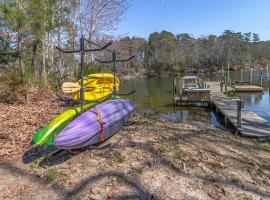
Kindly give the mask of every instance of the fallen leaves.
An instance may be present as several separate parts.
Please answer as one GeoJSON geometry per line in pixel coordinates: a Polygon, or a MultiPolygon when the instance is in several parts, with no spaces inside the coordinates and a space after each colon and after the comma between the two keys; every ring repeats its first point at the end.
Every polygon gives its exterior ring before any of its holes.
{"type": "Polygon", "coordinates": [[[46,124],[50,121],[60,113],[64,111],[66,108],[60,106],[58,99],[51,91],[44,89],[33,88],[29,93],[31,100],[29,104],[24,104],[16,103],[12,104],[4,103],[0,103],[0,125],[1,129],[0,136],[0,156],[2,159],[9,160],[14,159],[22,155],[26,149],[30,146],[33,138],[33,134],[40,128],[46,124]],[[49,110],[53,110],[55,112],[49,112],[49,110]],[[48,97],[46,98],[39,98],[41,97],[48,97]]]}
{"type": "Polygon", "coordinates": [[[3,192],[3,198],[12,198],[12,197],[21,195],[29,191],[32,187],[31,185],[25,184],[17,184],[12,186],[11,186],[6,189],[7,190],[3,192]]]}

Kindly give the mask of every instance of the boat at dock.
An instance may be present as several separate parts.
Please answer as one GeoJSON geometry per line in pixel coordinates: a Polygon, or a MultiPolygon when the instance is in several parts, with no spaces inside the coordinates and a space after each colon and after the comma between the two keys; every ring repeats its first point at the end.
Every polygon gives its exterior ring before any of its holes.
{"type": "Polygon", "coordinates": [[[189,90],[199,89],[198,81],[198,77],[196,76],[184,76],[182,79],[182,90],[185,92],[189,90]]]}

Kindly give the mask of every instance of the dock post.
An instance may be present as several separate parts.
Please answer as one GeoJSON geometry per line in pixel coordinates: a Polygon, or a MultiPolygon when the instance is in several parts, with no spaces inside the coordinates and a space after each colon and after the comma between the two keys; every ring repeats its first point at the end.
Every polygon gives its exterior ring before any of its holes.
{"type": "Polygon", "coordinates": [[[225,115],[224,121],[225,119],[225,127],[228,127],[228,120],[226,116],[225,115]]]}
{"type": "Polygon", "coordinates": [[[263,87],[263,80],[262,75],[263,77],[262,66],[260,69],[260,87],[263,87]]]}
{"type": "Polygon", "coordinates": [[[238,133],[238,129],[241,128],[241,103],[242,103],[240,99],[238,100],[237,101],[237,131],[238,133]]]}
{"type": "Polygon", "coordinates": [[[243,80],[243,68],[241,66],[241,79],[240,81],[242,84],[243,80]]]}
{"type": "Polygon", "coordinates": [[[223,92],[223,82],[220,82],[220,91],[223,92]]]}
{"type": "Polygon", "coordinates": [[[175,106],[176,101],[175,103],[176,100],[175,98],[176,90],[176,78],[174,78],[173,81],[173,105],[175,106]]]}
{"type": "Polygon", "coordinates": [[[269,75],[268,64],[267,66],[267,76],[269,80],[269,75]]]}
{"type": "Polygon", "coordinates": [[[227,67],[228,67],[227,70],[228,70],[227,73],[227,84],[229,84],[230,74],[229,70],[230,72],[230,64],[228,62],[227,67]]]}
{"type": "Polygon", "coordinates": [[[253,69],[251,67],[250,69],[249,79],[250,85],[253,81],[252,77],[253,73],[253,69]]]}
{"type": "Polygon", "coordinates": [[[227,96],[227,84],[225,84],[225,93],[227,96]]]}

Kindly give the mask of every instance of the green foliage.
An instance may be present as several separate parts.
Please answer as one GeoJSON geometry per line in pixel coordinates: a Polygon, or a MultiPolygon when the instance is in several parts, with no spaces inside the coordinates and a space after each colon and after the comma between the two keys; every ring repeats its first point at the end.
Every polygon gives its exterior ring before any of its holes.
{"type": "Polygon", "coordinates": [[[260,40],[259,34],[253,33],[252,38],[253,36],[253,42],[259,42],[260,40]]]}
{"type": "Polygon", "coordinates": [[[1,8],[2,14],[3,12],[2,19],[3,25],[7,28],[9,28],[15,31],[18,31],[23,29],[26,28],[29,18],[29,17],[18,5],[9,7],[10,6],[3,5],[1,8]]]}
{"type": "MultiPolygon", "coordinates": [[[[20,68],[16,68],[20,73],[23,84],[26,79],[32,83],[43,82],[47,82],[55,88],[58,88],[62,81],[67,77],[80,79],[80,67],[74,67],[79,65],[80,61],[78,56],[73,54],[65,55],[56,54],[52,47],[56,43],[66,49],[78,49],[78,35],[82,32],[86,32],[91,35],[99,36],[100,30],[110,29],[115,19],[121,19],[110,17],[101,17],[108,23],[100,22],[96,26],[98,30],[85,30],[85,27],[79,27],[80,22],[77,18],[77,12],[81,8],[78,1],[50,0],[31,0],[27,1],[10,1],[10,4],[1,4],[0,7],[1,14],[0,19],[1,30],[0,35],[0,64],[9,65],[13,64],[18,57],[20,68]]],[[[220,36],[212,35],[195,38],[189,33],[174,34],[168,31],[154,32],[149,35],[148,41],[142,38],[134,37],[125,37],[118,40],[114,41],[113,48],[122,58],[127,58],[135,54],[135,58],[125,66],[117,62],[118,71],[126,74],[136,72],[146,72],[150,75],[157,75],[177,73],[188,73],[211,72],[219,69],[223,65],[230,64],[232,69],[235,66],[249,66],[253,64],[258,64],[265,65],[269,63],[270,57],[270,46],[269,42],[261,42],[258,34],[249,32],[244,33],[225,30],[220,36]]],[[[104,13],[109,16],[115,14],[120,17],[124,12],[124,8],[127,2],[119,0],[119,7],[112,10],[101,4],[92,6],[104,6],[104,13]],[[116,13],[117,9],[122,12],[116,13]]],[[[101,72],[105,71],[102,65],[98,65],[94,62],[85,64],[85,75],[101,72]]],[[[108,54],[99,54],[100,57],[104,56],[107,60],[112,56],[108,54]]],[[[107,40],[102,38],[99,42],[105,44],[107,40]]],[[[93,9],[85,7],[85,11],[93,9]]]]}
{"type": "Polygon", "coordinates": [[[121,164],[125,162],[126,160],[126,156],[121,154],[122,153],[116,152],[114,154],[115,160],[116,162],[121,164]]]}
{"type": "Polygon", "coordinates": [[[47,180],[50,182],[54,181],[59,175],[60,174],[58,170],[54,168],[50,168],[49,170],[48,168],[47,176],[47,180]]]}
{"type": "Polygon", "coordinates": [[[236,32],[229,30],[225,30],[220,36],[212,35],[194,38],[189,33],[183,33],[176,35],[166,31],[151,33],[145,48],[145,61],[147,68],[157,75],[174,71],[186,74],[190,73],[209,72],[216,71],[223,65],[230,64],[231,67],[238,66],[249,66],[252,64],[264,63],[260,61],[264,58],[269,61],[270,57],[266,52],[270,53],[269,44],[266,42],[261,42],[258,34],[249,32],[247,33],[236,32]]]}
{"type": "Polygon", "coordinates": [[[56,73],[49,73],[47,79],[48,77],[48,83],[51,87],[53,90],[57,90],[60,89],[61,85],[62,85],[62,83],[59,77],[56,73]]]}
{"type": "Polygon", "coordinates": [[[121,184],[125,182],[125,177],[122,175],[118,176],[117,177],[117,181],[120,185],[121,184]]]}
{"type": "Polygon", "coordinates": [[[7,85],[12,86],[16,86],[20,84],[20,77],[18,71],[13,69],[7,69],[9,70],[5,70],[4,73],[4,80],[7,85]]]}
{"type": "MultiPolygon", "coordinates": [[[[85,64],[84,73],[84,75],[94,74],[95,73],[99,73],[104,71],[101,66],[96,64],[92,62],[90,63],[85,64]]],[[[81,77],[81,68],[79,65],[78,70],[77,74],[76,72],[77,76],[77,79],[80,79],[81,77]]]]}
{"type": "Polygon", "coordinates": [[[4,37],[0,37],[0,64],[10,64],[15,62],[16,57],[16,53],[11,49],[10,45],[10,41],[7,39],[2,38],[4,37]]]}
{"type": "Polygon", "coordinates": [[[175,158],[178,159],[182,159],[184,157],[184,153],[181,151],[176,151],[174,155],[175,158]]]}

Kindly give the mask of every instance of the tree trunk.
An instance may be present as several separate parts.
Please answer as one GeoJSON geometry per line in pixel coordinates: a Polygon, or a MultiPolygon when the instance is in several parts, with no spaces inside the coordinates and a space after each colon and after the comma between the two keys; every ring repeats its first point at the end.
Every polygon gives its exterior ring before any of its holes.
{"type": "MultiPolygon", "coordinates": [[[[59,61],[58,68],[59,74],[61,81],[61,85],[63,80],[63,79],[66,75],[68,73],[67,71],[67,67],[64,68],[66,69],[62,69],[62,54],[60,50],[59,53],[59,61]]],[[[57,35],[57,44],[60,49],[62,45],[61,38],[61,30],[58,30],[57,35]]]]}
{"type": "Polygon", "coordinates": [[[54,66],[54,56],[53,52],[54,54],[53,43],[53,34],[51,30],[49,33],[49,47],[48,49],[49,53],[48,51],[49,57],[49,64],[50,70],[51,68],[54,72],[55,71],[54,66]]]}
{"type": "Polygon", "coordinates": [[[18,31],[18,58],[20,71],[21,81],[24,85],[26,83],[25,76],[25,71],[22,58],[22,36],[21,31],[18,31]]]}
{"type": "Polygon", "coordinates": [[[39,77],[39,72],[37,68],[37,63],[36,59],[37,49],[38,41],[36,40],[33,45],[32,54],[32,61],[31,66],[32,64],[32,69],[34,70],[35,78],[38,79],[39,77]]]}
{"type": "MultiPolygon", "coordinates": [[[[61,32],[59,29],[57,34],[58,38],[58,40],[57,38],[58,42],[57,40],[58,46],[60,49],[62,45],[61,40],[61,32]]],[[[59,51],[60,55],[59,69],[62,70],[62,56],[61,51],[59,51]]]]}
{"type": "MultiPolygon", "coordinates": [[[[20,70],[21,82],[23,85],[23,87],[27,87],[26,86],[25,71],[22,58],[22,35],[20,29],[18,32],[18,54],[19,66],[20,70]]],[[[28,93],[26,88],[24,88],[24,96],[26,104],[30,103],[29,102],[28,93]]]]}
{"type": "Polygon", "coordinates": [[[46,41],[45,36],[42,42],[42,63],[41,74],[42,80],[45,82],[43,83],[47,83],[47,79],[46,68],[46,41]]]}

